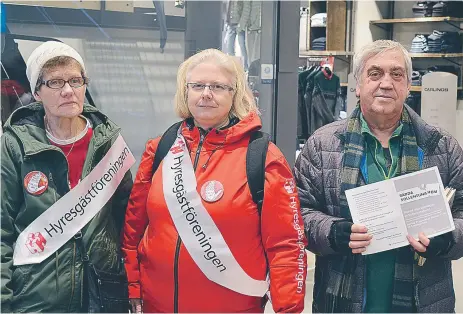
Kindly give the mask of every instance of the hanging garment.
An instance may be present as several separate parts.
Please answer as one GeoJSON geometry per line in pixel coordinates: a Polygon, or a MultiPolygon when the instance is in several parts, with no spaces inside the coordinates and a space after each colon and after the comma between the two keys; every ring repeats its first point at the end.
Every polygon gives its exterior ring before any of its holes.
{"type": "Polygon", "coordinates": [[[250,30],[248,29],[246,33],[246,40],[247,48],[248,62],[251,63],[256,60],[260,58],[260,48],[261,34],[260,30],[250,30]]]}
{"type": "Polygon", "coordinates": [[[235,55],[235,39],[238,34],[238,42],[241,52],[243,58],[245,71],[248,69],[248,58],[246,46],[246,36],[245,31],[237,31],[237,24],[225,24],[226,32],[225,30],[224,47],[224,52],[230,55],[235,55]]]}
{"type": "Polygon", "coordinates": [[[306,127],[307,131],[305,139],[306,139],[311,136],[310,126],[312,118],[312,112],[310,108],[311,108],[312,104],[312,93],[314,86],[314,79],[315,75],[319,73],[320,69],[321,69],[320,66],[315,66],[312,72],[307,76],[306,81],[304,88],[303,95],[303,102],[305,108],[302,110],[305,111],[305,119],[304,123],[306,124],[305,129],[306,127]]]}
{"type": "Polygon", "coordinates": [[[306,88],[308,78],[311,73],[316,72],[317,68],[316,66],[312,66],[306,69],[299,73],[298,78],[298,105],[297,128],[297,132],[298,138],[306,140],[308,137],[308,118],[306,109],[305,100],[304,96],[306,88]]]}
{"type": "Polygon", "coordinates": [[[248,30],[253,31],[261,30],[261,13],[262,1],[252,0],[251,3],[251,8],[249,20],[246,26],[248,30]]]}
{"type": "Polygon", "coordinates": [[[322,70],[311,73],[308,77],[304,97],[304,104],[306,108],[307,123],[308,136],[309,136],[320,127],[339,119],[339,115],[343,104],[343,100],[339,77],[333,73],[330,80],[324,75],[328,75],[325,70],[322,70]]]}
{"type": "Polygon", "coordinates": [[[156,12],[156,18],[159,23],[160,31],[160,44],[161,52],[163,52],[167,39],[167,29],[165,12],[164,7],[164,1],[153,0],[153,2],[156,12]]]}
{"type": "Polygon", "coordinates": [[[338,120],[340,110],[342,105],[342,101],[339,77],[333,74],[332,75],[331,79],[327,79],[322,71],[319,71],[314,78],[314,86],[312,94],[312,100],[310,128],[309,130],[311,134],[317,129],[327,124],[338,120]]]}

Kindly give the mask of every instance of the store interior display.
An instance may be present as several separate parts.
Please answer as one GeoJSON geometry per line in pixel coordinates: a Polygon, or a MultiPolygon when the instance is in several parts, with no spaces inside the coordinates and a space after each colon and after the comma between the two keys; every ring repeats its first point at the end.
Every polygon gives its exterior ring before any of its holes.
{"type": "Polygon", "coordinates": [[[223,2],[223,18],[224,22],[223,43],[223,51],[230,55],[237,55],[237,48],[239,48],[239,55],[242,59],[245,70],[247,70],[250,63],[258,59],[259,59],[260,50],[261,26],[261,1],[254,0],[250,1],[238,0],[227,0],[223,2]],[[236,42],[238,42],[238,47],[236,47],[236,42]]]}
{"type": "MultiPolygon", "coordinates": [[[[463,16],[463,1],[426,1],[410,2],[406,4],[390,1],[377,7],[383,9],[383,19],[370,21],[371,25],[379,25],[377,29],[372,28],[373,40],[382,39],[388,39],[399,40],[411,53],[413,68],[411,79],[412,87],[405,103],[420,115],[422,111],[422,92],[424,88],[422,79],[426,74],[434,72],[442,72],[451,73],[457,76],[457,84],[458,98],[462,98],[463,80],[462,76],[463,50],[463,39],[461,22],[458,18],[463,16]],[[381,29],[388,32],[375,32],[381,29]],[[424,22],[427,27],[420,27],[424,22]],[[404,25],[399,27],[394,25],[404,25]]],[[[331,34],[328,30],[336,10],[329,10],[329,1],[313,1],[301,2],[301,17],[300,26],[301,32],[300,47],[307,47],[306,52],[301,49],[300,57],[310,57],[331,55],[339,58],[339,54],[344,50],[346,55],[341,58],[342,64],[350,64],[347,68],[348,72],[352,71],[352,65],[347,45],[338,51],[330,49],[329,38],[331,34]],[[322,23],[326,18],[326,26],[322,23]]],[[[319,127],[328,121],[334,121],[332,116],[327,120],[323,120],[317,110],[324,109],[332,114],[330,105],[313,102],[313,98],[309,97],[313,92],[318,90],[311,81],[313,77],[312,71],[324,74],[320,66],[309,67],[299,72],[298,135],[299,140],[307,138],[319,127]]],[[[343,106],[345,90],[342,86],[339,99],[339,103],[343,106]]],[[[448,90],[455,88],[451,85],[448,90]]],[[[431,96],[436,98],[436,93],[431,96]]]]}
{"type": "MultiPolygon", "coordinates": [[[[440,61],[436,65],[436,59],[431,58],[425,62],[429,66],[423,66],[424,59],[420,61],[420,67],[417,66],[417,60],[414,59],[414,70],[412,74],[412,86],[416,86],[420,89],[413,89],[407,100],[407,104],[420,114],[421,110],[421,95],[422,77],[428,73],[433,72],[446,72],[454,74],[458,77],[458,89],[462,87],[462,72],[461,59],[463,56],[463,39],[461,33],[462,28],[455,24],[450,24],[461,31],[446,31],[434,29],[431,34],[423,34],[425,33],[416,34],[412,41],[410,48],[410,53],[431,54],[457,54],[454,61],[445,57],[444,58],[453,65],[444,64],[440,61]],[[458,54],[462,54],[459,59],[458,54]]],[[[463,1],[417,1],[412,8],[412,15],[417,18],[428,18],[448,16],[451,17],[459,17],[463,16],[463,1]]],[[[436,22],[440,20],[429,20],[436,22]]]]}
{"type": "Polygon", "coordinates": [[[412,9],[413,11],[413,16],[418,18],[421,17],[439,17],[448,16],[461,17],[463,13],[463,7],[461,1],[419,1],[414,4],[412,9]]]}
{"type": "Polygon", "coordinates": [[[347,1],[325,0],[326,1],[309,0],[301,1],[300,16],[301,16],[300,25],[300,40],[299,44],[300,50],[307,51],[346,51],[346,35],[347,13],[347,1]]]}
{"type": "Polygon", "coordinates": [[[345,108],[345,98],[342,93],[339,77],[332,72],[332,67],[320,65],[320,62],[313,64],[309,64],[308,66],[300,68],[298,78],[298,130],[297,134],[299,139],[305,140],[318,128],[339,119],[341,110],[345,108]]]}
{"type": "Polygon", "coordinates": [[[319,13],[315,14],[310,18],[311,22],[311,27],[326,27],[327,23],[326,22],[327,17],[327,13],[319,13]]]}
{"type": "Polygon", "coordinates": [[[415,53],[458,53],[462,51],[462,38],[458,32],[451,32],[434,30],[431,35],[423,34],[417,34],[412,41],[411,46],[410,52],[415,53]]]}
{"type": "Polygon", "coordinates": [[[320,37],[315,39],[312,42],[312,50],[326,51],[326,37],[320,37]]]}
{"type": "Polygon", "coordinates": [[[458,100],[463,98],[462,87],[463,43],[461,20],[463,16],[463,1],[420,1],[411,3],[388,1],[388,17],[380,20],[375,20],[370,23],[388,30],[386,38],[400,41],[411,53],[413,68],[411,79],[411,89],[406,101],[409,106],[430,123],[445,129],[456,137],[455,120],[459,118],[455,112],[451,114],[449,110],[456,111],[458,100]],[[429,74],[440,74],[431,80],[429,74]],[[440,111],[440,107],[448,109],[440,111]],[[450,77],[447,73],[453,73],[450,77]],[[457,76],[452,79],[446,78],[457,76]]]}
{"type": "Polygon", "coordinates": [[[454,74],[458,77],[458,81],[461,86],[462,75],[461,77],[461,70],[459,67],[451,65],[436,65],[434,66],[429,67],[426,69],[422,69],[414,68],[413,72],[412,73],[412,80],[411,85],[414,86],[421,86],[422,84],[422,76],[426,75],[427,73],[436,72],[445,72],[454,74]]]}
{"type": "Polygon", "coordinates": [[[326,0],[318,3],[313,3],[311,6],[311,10],[309,10],[310,18],[310,39],[311,37],[310,46],[310,50],[323,51],[327,50],[326,45],[327,35],[326,24],[327,15],[326,0]]]}

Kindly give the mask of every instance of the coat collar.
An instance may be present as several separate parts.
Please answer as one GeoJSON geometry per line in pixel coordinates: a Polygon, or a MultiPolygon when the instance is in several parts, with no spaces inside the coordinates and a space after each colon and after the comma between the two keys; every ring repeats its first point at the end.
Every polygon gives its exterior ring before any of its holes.
{"type": "MultiPolygon", "coordinates": [[[[59,150],[55,146],[51,145],[46,135],[44,123],[44,118],[45,112],[43,106],[40,102],[36,102],[17,109],[12,114],[5,124],[5,132],[13,132],[20,141],[24,150],[25,155],[33,155],[48,150],[59,150]]],[[[120,132],[120,128],[115,125],[112,121],[94,107],[86,104],[84,104],[82,115],[89,119],[93,126],[93,136],[96,148],[109,140],[120,132]]]]}
{"type": "MultiPolygon", "coordinates": [[[[443,137],[439,129],[427,123],[415,112],[411,109],[408,105],[404,104],[404,108],[408,111],[415,133],[418,146],[427,154],[432,153],[437,147],[439,140],[443,137]]],[[[347,127],[347,118],[344,124],[335,130],[334,134],[343,144],[345,141],[345,134],[347,127]]]]}

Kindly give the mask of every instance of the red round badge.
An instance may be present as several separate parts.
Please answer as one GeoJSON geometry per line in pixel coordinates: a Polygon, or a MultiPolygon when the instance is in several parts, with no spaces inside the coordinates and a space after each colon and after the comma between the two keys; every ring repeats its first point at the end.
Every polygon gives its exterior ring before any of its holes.
{"type": "Polygon", "coordinates": [[[48,179],[45,175],[45,174],[39,171],[32,171],[27,174],[24,179],[24,186],[27,192],[33,195],[39,195],[44,193],[48,187],[48,179]]]}
{"type": "Polygon", "coordinates": [[[201,190],[201,197],[207,202],[215,202],[217,201],[222,197],[224,192],[224,188],[222,184],[218,181],[214,180],[206,182],[202,187],[201,190]]]}

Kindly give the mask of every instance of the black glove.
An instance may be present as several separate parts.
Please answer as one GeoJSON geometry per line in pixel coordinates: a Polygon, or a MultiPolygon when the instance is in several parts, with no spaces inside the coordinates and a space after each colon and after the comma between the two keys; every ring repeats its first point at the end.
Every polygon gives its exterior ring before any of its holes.
{"type": "Polygon", "coordinates": [[[453,233],[449,232],[430,239],[430,242],[425,252],[417,252],[419,255],[426,258],[439,256],[447,254],[454,243],[452,234],[453,233]]]}
{"type": "Polygon", "coordinates": [[[333,223],[331,227],[329,236],[328,236],[330,243],[332,249],[340,253],[349,253],[353,250],[349,247],[350,237],[352,230],[351,230],[353,223],[348,221],[344,221],[340,220],[342,221],[337,221],[333,223]]]}

